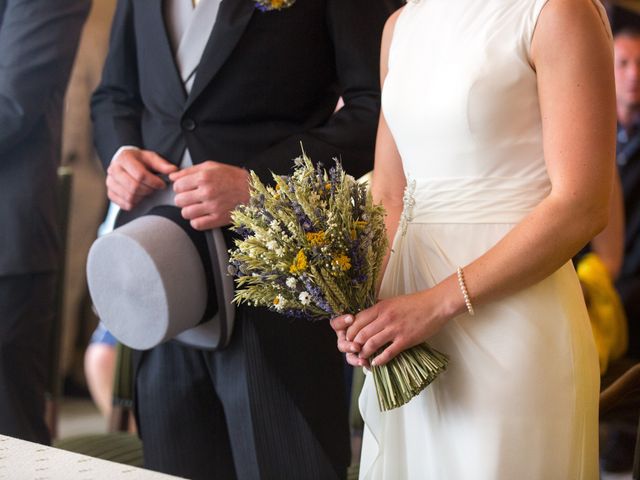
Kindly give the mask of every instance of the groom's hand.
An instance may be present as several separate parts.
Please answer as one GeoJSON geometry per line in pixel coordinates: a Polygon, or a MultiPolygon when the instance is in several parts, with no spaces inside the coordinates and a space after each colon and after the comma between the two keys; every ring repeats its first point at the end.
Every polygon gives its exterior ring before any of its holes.
{"type": "Polygon", "coordinates": [[[165,188],[166,184],[156,173],[169,174],[178,168],[156,153],[148,150],[125,147],[116,153],[107,170],[106,186],[109,199],[124,210],[130,210],[134,207],[145,197],[157,190],[165,188]]]}
{"type": "Polygon", "coordinates": [[[231,222],[230,213],[238,204],[248,203],[249,197],[249,174],[245,169],[238,167],[213,161],[207,161],[200,164],[183,169],[170,175],[170,180],[174,182],[175,200],[176,205],[182,209],[182,216],[190,222],[192,227],[197,230],[206,230],[226,225],[231,222]]]}

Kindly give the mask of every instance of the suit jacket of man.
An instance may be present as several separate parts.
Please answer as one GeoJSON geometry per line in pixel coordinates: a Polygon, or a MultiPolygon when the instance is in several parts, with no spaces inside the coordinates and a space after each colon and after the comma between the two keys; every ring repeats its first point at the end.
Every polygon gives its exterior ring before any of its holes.
{"type": "Polygon", "coordinates": [[[638,299],[640,292],[640,131],[638,127],[640,123],[636,122],[630,135],[621,125],[618,125],[618,137],[616,154],[618,170],[622,184],[624,201],[625,217],[625,237],[623,262],[620,273],[616,281],[616,286],[620,294],[628,320],[629,334],[629,345],[627,354],[635,358],[640,358],[640,306],[638,299]]]}
{"type": "Polygon", "coordinates": [[[640,154],[640,130],[636,130],[631,136],[618,124],[618,137],[616,154],[619,174],[622,182],[625,212],[625,246],[623,266],[619,275],[621,279],[640,279],[640,154]]]}
{"type": "MultiPolygon", "coordinates": [[[[205,47],[191,91],[187,96],[174,60],[164,21],[162,0],[120,0],[116,9],[111,42],[101,84],[92,100],[96,145],[106,168],[120,146],[131,145],[155,151],[177,165],[187,148],[195,165],[209,159],[253,170],[265,181],[270,181],[270,171],[283,174],[292,170],[292,159],[301,154],[301,142],[310,158],[330,166],[334,157],[341,158],[346,171],[357,177],[372,169],[375,135],[379,112],[379,49],[383,24],[399,2],[386,0],[297,0],[291,7],[278,11],[260,12],[252,0],[222,0],[212,32],[205,47]],[[338,97],[342,96],[346,105],[334,114],[338,97]]],[[[349,444],[342,386],[334,374],[341,375],[342,362],[327,322],[319,332],[318,325],[302,320],[293,321],[265,311],[242,306],[237,311],[238,320],[250,322],[259,339],[258,345],[245,346],[262,359],[250,363],[277,373],[325,449],[336,462],[347,467],[349,444]]],[[[254,407],[267,399],[257,388],[251,388],[254,407]]],[[[230,349],[240,340],[234,335],[230,349]]],[[[245,365],[237,367],[246,370],[254,367],[245,365]]]]}
{"type": "Polygon", "coordinates": [[[293,6],[279,11],[260,12],[252,0],[225,0],[221,3],[216,23],[202,57],[191,93],[187,97],[176,67],[162,16],[162,0],[121,0],[117,7],[109,53],[101,85],[92,98],[97,149],[106,168],[120,145],[133,145],[156,151],[173,163],[178,164],[187,146],[195,164],[210,159],[255,170],[262,178],[270,180],[269,170],[280,174],[290,170],[293,158],[300,155],[300,141],[312,159],[330,164],[333,157],[341,157],[348,172],[357,177],[371,169],[379,105],[379,44],[371,41],[378,38],[384,21],[398,1],[386,0],[298,0],[293,6]],[[332,117],[339,95],[344,97],[346,106],[332,117]]]}
{"type": "Polygon", "coordinates": [[[63,100],[82,26],[90,5],[90,0],[0,0],[0,275],[10,275],[53,270],[57,268],[59,255],[55,186],[56,182],[56,169],[60,160],[60,143],[63,100]]]}

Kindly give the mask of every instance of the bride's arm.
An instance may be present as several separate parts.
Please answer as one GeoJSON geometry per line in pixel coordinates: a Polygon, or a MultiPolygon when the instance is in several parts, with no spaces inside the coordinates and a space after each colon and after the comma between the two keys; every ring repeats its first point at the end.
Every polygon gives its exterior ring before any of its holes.
{"type": "MultiPolygon", "coordinates": [[[[372,196],[375,203],[382,203],[386,210],[385,223],[390,247],[393,241],[399,222],[403,207],[403,196],[406,180],[400,155],[381,108],[376,140],[374,168],[371,185],[372,196]]],[[[387,76],[389,51],[391,41],[396,20],[402,8],[389,17],[383,32],[380,63],[381,88],[387,76]]],[[[390,249],[389,249],[385,258],[380,278],[386,267],[389,257],[390,249]]]]}
{"type": "MultiPolygon", "coordinates": [[[[374,202],[383,204],[386,210],[385,223],[389,245],[389,249],[385,257],[378,282],[380,282],[389,259],[390,247],[395,235],[403,207],[403,195],[406,181],[400,156],[383,114],[381,110],[379,120],[376,141],[374,167],[371,183],[371,189],[374,202]]],[[[385,25],[381,41],[380,72],[381,88],[386,78],[388,69],[389,49],[396,21],[403,8],[401,8],[390,16],[385,25]]],[[[350,343],[345,341],[345,328],[335,329],[338,337],[338,348],[347,354],[347,360],[351,363],[356,364],[358,360],[354,355],[348,354],[354,349],[350,343]]]]}
{"type": "MultiPolygon", "coordinates": [[[[543,147],[552,188],[550,194],[504,238],[485,254],[464,268],[464,277],[473,304],[478,305],[495,300],[532,285],[550,275],[565,263],[606,225],[615,153],[615,101],[612,54],[609,40],[601,19],[593,4],[584,0],[550,0],[540,15],[532,43],[531,56],[536,70],[543,129],[543,147]]],[[[431,289],[382,301],[352,318],[344,316],[332,321],[334,328],[348,327],[344,351],[360,351],[360,358],[351,357],[351,364],[366,364],[365,359],[385,345],[390,344],[375,360],[377,364],[384,364],[400,352],[425,340],[436,332],[452,317],[467,311],[455,273],[431,289]]]]}

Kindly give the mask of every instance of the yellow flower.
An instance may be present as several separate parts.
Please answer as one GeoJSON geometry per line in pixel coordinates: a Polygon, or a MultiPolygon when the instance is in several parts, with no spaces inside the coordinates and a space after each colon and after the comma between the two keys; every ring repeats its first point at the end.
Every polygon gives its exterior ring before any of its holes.
{"type": "Polygon", "coordinates": [[[325,234],[324,230],[319,232],[310,232],[306,233],[306,237],[309,242],[312,246],[318,246],[324,244],[325,240],[325,234]]]}
{"type": "Polygon", "coordinates": [[[307,268],[307,259],[305,255],[303,250],[301,249],[296,256],[293,263],[290,267],[290,273],[295,273],[303,271],[307,268]]]}
{"type": "Polygon", "coordinates": [[[334,263],[343,271],[347,271],[351,268],[351,264],[350,259],[347,255],[341,254],[334,259],[334,263]]]}
{"type": "Polygon", "coordinates": [[[269,11],[275,11],[292,6],[296,0],[254,0],[258,9],[264,12],[269,11]]]}
{"type": "Polygon", "coordinates": [[[274,306],[275,305],[278,305],[280,302],[280,296],[276,296],[273,301],[274,306]]]}
{"type": "Polygon", "coordinates": [[[329,191],[330,189],[331,191],[331,184],[329,183],[325,183],[325,190],[329,191]]]}

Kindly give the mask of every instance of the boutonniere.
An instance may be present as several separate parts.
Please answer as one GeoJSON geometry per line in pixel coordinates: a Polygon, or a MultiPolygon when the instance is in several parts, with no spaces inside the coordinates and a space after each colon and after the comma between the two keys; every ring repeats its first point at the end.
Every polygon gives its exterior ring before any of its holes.
{"type": "Polygon", "coordinates": [[[263,12],[275,10],[279,10],[290,7],[294,4],[296,0],[255,0],[256,8],[263,12]]]}

